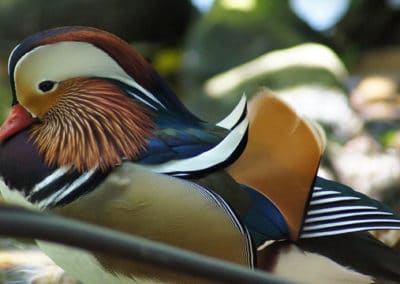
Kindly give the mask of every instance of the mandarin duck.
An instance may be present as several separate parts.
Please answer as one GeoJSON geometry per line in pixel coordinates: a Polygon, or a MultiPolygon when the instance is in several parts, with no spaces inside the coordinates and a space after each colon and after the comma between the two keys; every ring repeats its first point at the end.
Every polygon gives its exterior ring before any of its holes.
{"type": "MultiPolygon", "coordinates": [[[[358,232],[373,229],[400,229],[400,217],[382,204],[343,185],[315,176],[324,146],[324,135],[318,126],[299,117],[275,96],[262,95],[253,100],[247,117],[244,97],[230,115],[216,124],[204,122],[188,111],[154,69],[128,44],[112,34],[94,28],[80,27],[63,27],[42,32],[27,38],[12,51],[8,66],[13,98],[13,105],[9,116],[0,129],[0,175],[7,186],[0,191],[7,201],[97,224],[248,266],[253,268],[257,257],[262,268],[270,268],[266,251],[255,252],[265,241],[286,239],[298,250],[303,249],[331,260],[328,248],[337,243],[332,235],[346,235],[350,247],[356,239],[392,260],[395,266],[400,262],[400,256],[388,248],[358,232]]],[[[127,275],[133,280],[153,279],[186,283],[201,281],[150,266],[98,255],[86,254],[83,265],[65,252],[48,244],[39,243],[43,250],[68,272],[85,283],[95,283],[104,272],[108,277],[127,275]],[[89,262],[92,273],[84,272],[89,262]]],[[[349,267],[366,279],[399,277],[399,273],[389,267],[382,267],[383,272],[369,274],[364,268],[333,257],[332,265],[349,267]]],[[[351,247],[350,253],[356,253],[361,248],[351,247]]]]}

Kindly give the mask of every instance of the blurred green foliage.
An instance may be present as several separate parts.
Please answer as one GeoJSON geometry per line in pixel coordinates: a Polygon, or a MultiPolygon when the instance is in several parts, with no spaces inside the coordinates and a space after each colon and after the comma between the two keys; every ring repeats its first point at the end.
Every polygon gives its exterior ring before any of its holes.
{"type": "Polygon", "coordinates": [[[274,49],[284,48],[308,41],[324,42],[324,36],[314,31],[296,16],[290,8],[287,1],[255,1],[242,1],[249,3],[249,7],[236,8],[227,6],[228,1],[216,1],[211,10],[195,24],[188,35],[186,47],[188,55],[183,65],[183,75],[185,81],[202,82],[214,75],[252,59],[274,49]]]}
{"type": "Polygon", "coordinates": [[[9,108],[11,104],[11,94],[8,86],[7,83],[3,82],[1,82],[0,85],[0,121],[4,121],[8,112],[9,108]]]}

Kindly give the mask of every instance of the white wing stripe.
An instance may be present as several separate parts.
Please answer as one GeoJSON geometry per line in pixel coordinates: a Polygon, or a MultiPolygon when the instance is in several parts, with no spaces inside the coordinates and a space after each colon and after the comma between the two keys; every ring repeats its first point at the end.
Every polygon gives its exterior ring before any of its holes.
{"type": "Polygon", "coordinates": [[[231,113],[222,120],[216,124],[216,125],[226,129],[232,129],[239,121],[245,111],[246,107],[246,97],[244,94],[241,99],[231,113]]]}
{"type": "Polygon", "coordinates": [[[353,227],[344,229],[342,229],[327,231],[307,233],[301,234],[300,238],[311,238],[325,236],[343,234],[347,233],[360,231],[377,230],[386,230],[393,229],[397,230],[400,228],[397,226],[393,226],[385,225],[387,226],[378,225],[376,226],[375,226],[353,227]]]}
{"type": "Polygon", "coordinates": [[[399,223],[400,225],[400,220],[390,219],[366,219],[364,220],[358,220],[346,221],[330,223],[321,224],[317,225],[313,225],[305,226],[303,227],[303,231],[308,231],[324,229],[333,227],[337,227],[349,225],[365,223],[370,223],[368,222],[374,223],[378,222],[391,223],[399,223]]]}
{"type": "Polygon", "coordinates": [[[393,215],[393,214],[388,212],[372,211],[365,211],[363,212],[355,212],[338,214],[326,215],[318,217],[306,218],[305,223],[310,223],[324,221],[330,220],[343,218],[355,216],[377,215],[393,215]]]}
{"type": "Polygon", "coordinates": [[[358,196],[354,196],[351,192],[342,191],[338,188],[329,187],[327,188],[316,186],[313,190],[304,222],[300,238],[307,238],[334,235],[366,230],[383,229],[400,229],[400,220],[391,212],[377,207],[371,202],[364,205],[360,202],[362,198],[358,196]]]}
{"type": "Polygon", "coordinates": [[[348,196],[344,196],[342,197],[335,197],[320,199],[315,200],[311,200],[310,205],[317,205],[331,203],[342,201],[357,200],[361,198],[348,196]]]}
{"type": "Polygon", "coordinates": [[[313,198],[318,197],[329,195],[335,195],[340,194],[340,192],[331,190],[326,190],[328,191],[317,191],[312,193],[312,196],[313,198]]]}
{"type": "Polygon", "coordinates": [[[349,211],[368,210],[374,210],[378,209],[376,207],[368,206],[338,206],[340,207],[327,208],[321,209],[311,210],[307,212],[307,215],[315,215],[328,213],[344,211],[349,211]]]}

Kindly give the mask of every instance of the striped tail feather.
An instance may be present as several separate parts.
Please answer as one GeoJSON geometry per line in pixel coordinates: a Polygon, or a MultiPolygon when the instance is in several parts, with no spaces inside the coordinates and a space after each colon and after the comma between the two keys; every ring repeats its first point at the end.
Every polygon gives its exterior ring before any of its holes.
{"type": "Polygon", "coordinates": [[[380,202],[373,199],[344,185],[318,177],[315,182],[299,238],[310,238],[327,236],[347,233],[361,231],[387,229],[396,229],[400,230],[400,215],[384,205],[380,202]]]}

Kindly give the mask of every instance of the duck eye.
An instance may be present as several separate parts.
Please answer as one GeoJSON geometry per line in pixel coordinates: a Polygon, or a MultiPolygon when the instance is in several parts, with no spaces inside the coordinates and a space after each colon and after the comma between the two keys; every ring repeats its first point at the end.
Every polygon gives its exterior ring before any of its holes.
{"type": "Polygon", "coordinates": [[[53,89],[56,83],[56,82],[50,80],[46,80],[41,82],[40,82],[38,86],[39,90],[41,90],[43,92],[47,92],[53,89]]]}

